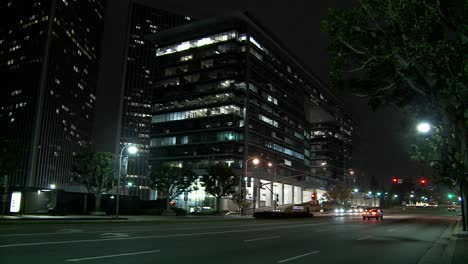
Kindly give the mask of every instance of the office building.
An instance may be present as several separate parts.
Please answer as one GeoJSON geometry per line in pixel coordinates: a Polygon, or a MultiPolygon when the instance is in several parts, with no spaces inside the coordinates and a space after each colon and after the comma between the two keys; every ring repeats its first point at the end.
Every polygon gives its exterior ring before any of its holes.
{"type": "Polygon", "coordinates": [[[102,34],[104,6],[101,0],[84,1],[56,0],[47,1],[41,0],[14,1],[8,0],[0,2],[0,19],[2,27],[0,37],[0,77],[2,84],[0,91],[0,138],[14,143],[20,154],[20,167],[17,173],[10,178],[9,185],[14,188],[34,187],[39,188],[47,188],[52,184],[64,190],[74,190],[76,186],[71,180],[70,173],[74,155],[90,150],[92,143],[92,130],[99,52],[102,34]]]}
{"type": "MultiPolygon", "coordinates": [[[[157,59],[156,80],[153,98],[150,143],[150,163],[155,166],[163,162],[201,172],[211,165],[219,163],[231,166],[243,175],[246,169],[249,199],[253,199],[254,186],[262,186],[256,199],[257,206],[272,206],[273,194],[278,195],[279,204],[289,204],[309,201],[312,193],[323,194],[324,186],[336,180],[328,175],[316,175],[312,173],[314,158],[311,151],[313,142],[312,132],[316,123],[329,122],[339,122],[340,103],[320,80],[312,74],[277,40],[245,13],[226,17],[203,20],[158,33],[151,37],[158,47],[155,55],[157,59]],[[250,162],[253,157],[261,159],[257,167],[250,162]],[[274,166],[268,167],[269,162],[274,166]]],[[[200,190],[193,194],[188,194],[188,206],[195,206],[204,193],[200,190]]]]}
{"type": "Polygon", "coordinates": [[[147,183],[148,169],[149,138],[151,119],[151,95],[153,87],[155,63],[155,45],[144,38],[148,35],[156,33],[160,31],[191,22],[191,17],[178,15],[152,7],[143,1],[129,0],[117,3],[111,7],[109,20],[114,22],[105,29],[109,29],[105,45],[115,45],[119,47],[112,50],[104,51],[106,60],[102,72],[102,81],[98,93],[98,98],[106,98],[102,101],[98,101],[95,130],[96,140],[95,147],[97,151],[113,152],[118,154],[123,147],[129,144],[135,144],[139,150],[137,155],[129,156],[126,177],[127,184],[124,189],[124,195],[138,196],[142,199],[149,199],[151,193],[147,183]],[[121,42],[114,43],[120,36],[121,42]],[[115,33],[121,35],[116,37],[115,33]],[[114,76],[123,76],[118,78],[114,76]]]}

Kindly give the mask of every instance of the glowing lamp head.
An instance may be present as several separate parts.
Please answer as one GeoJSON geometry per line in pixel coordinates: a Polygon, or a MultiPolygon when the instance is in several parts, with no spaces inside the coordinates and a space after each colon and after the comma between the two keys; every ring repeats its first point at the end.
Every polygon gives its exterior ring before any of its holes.
{"type": "Polygon", "coordinates": [[[417,130],[422,133],[428,133],[430,131],[431,127],[432,126],[428,123],[426,122],[422,122],[417,125],[417,130]]]}
{"type": "Polygon", "coordinates": [[[252,159],[254,160],[252,161],[254,165],[260,164],[258,163],[260,162],[259,159],[255,158],[256,159],[252,159]]]}
{"type": "Polygon", "coordinates": [[[127,151],[128,151],[129,154],[136,154],[138,152],[138,148],[132,145],[133,146],[128,147],[127,151]]]}

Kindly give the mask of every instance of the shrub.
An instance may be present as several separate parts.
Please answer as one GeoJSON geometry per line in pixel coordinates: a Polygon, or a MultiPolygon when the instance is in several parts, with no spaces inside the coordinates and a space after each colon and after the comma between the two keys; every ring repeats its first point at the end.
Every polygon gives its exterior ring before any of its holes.
{"type": "Polygon", "coordinates": [[[186,210],[181,208],[174,207],[170,209],[175,212],[177,216],[183,216],[187,214],[187,211],[186,210]]]}
{"type": "Polygon", "coordinates": [[[148,209],[143,211],[144,215],[161,215],[164,210],[163,208],[156,208],[154,209],[148,209]]]}

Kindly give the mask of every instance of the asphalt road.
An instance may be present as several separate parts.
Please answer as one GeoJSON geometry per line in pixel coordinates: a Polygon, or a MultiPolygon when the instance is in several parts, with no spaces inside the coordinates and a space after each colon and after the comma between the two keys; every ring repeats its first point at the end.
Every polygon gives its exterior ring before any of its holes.
{"type": "Polygon", "coordinates": [[[228,263],[353,263],[406,264],[447,263],[448,256],[439,249],[444,235],[452,231],[457,219],[456,214],[433,210],[400,214],[386,214],[383,221],[377,220],[364,220],[359,216],[321,217],[297,220],[244,220],[209,222],[199,221],[191,223],[186,221],[167,223],[126,223],[98,224],[94,223],[74,224],[12,224],[0,225],[0,264],[69,263],[83,263],[87,264],[104,263],[172,264],[189,263],[193,264],[228,263]]]}

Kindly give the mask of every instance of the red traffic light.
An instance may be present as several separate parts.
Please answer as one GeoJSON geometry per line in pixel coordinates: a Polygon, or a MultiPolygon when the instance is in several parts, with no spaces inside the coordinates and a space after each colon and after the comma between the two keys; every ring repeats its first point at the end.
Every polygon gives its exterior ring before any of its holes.
{"type": "Polygon", "coordinates": [[[392,179],[392,183],[398,183],[398,178],[394,177],[392,179]]]}
{"type": "Polygon", "coordinates": [[[425,178],[421,178],[419,181],[420,184],[422,185],[426,185],[427,184],[427,180],[425,178]]]}
{"type": "Polygon", "coordinates": [[[316,193],[312,193],[311,195],[311,199],[315,201],[316,199],[316,193]]]}

